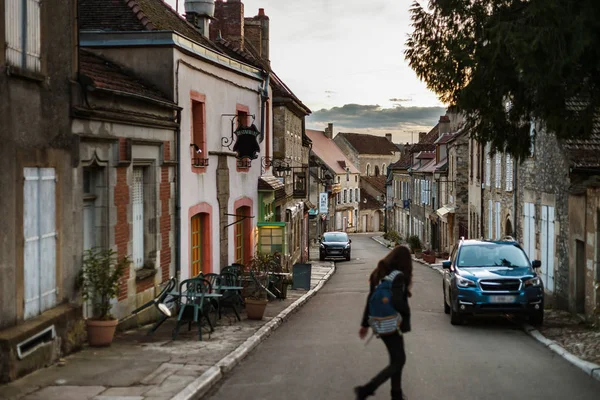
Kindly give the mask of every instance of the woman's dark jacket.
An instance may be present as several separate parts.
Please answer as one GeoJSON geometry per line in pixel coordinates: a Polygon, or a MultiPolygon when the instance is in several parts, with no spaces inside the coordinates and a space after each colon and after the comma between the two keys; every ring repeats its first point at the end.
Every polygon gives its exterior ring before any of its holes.
{"type": "MultiPolygon", "coordinates": [[[[400,327],[402,333],[410,332],[411,328],[411,324],[410,320],[411,314],[408,299],[408,291],[406,287],[405,278],[403,273],[399,273],[392,282],[392,305],[402,317],[402,321],[400,327]]],[[[368,327],[369,325],[368,321],[369,317],[369,300],[377,285],[371,282],[370,286],[370,290],[365,307],[361,324],[362,327],[368,327]]]]}

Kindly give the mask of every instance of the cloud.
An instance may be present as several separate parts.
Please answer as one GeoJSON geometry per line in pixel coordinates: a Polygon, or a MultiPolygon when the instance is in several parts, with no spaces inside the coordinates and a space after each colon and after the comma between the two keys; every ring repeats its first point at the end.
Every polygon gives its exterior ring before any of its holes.
{"type": "Polygon", "coordinates": [[[396,103],[411,102],[412,100],[413,99],[405,98],[392,98],[388,100],[391,102],[396,103]]]}
{"type": "Polygon", "coordinates": [[[433,127],[438,121],[440,116],[445,114],[445,108],[441,107],[405,107],[398,105],[392,108],[383,108],[378,105],[347,104],[341,107],[336,107],[329,109],[322,109],[314,112],[308,118],[307,122],[313,126],[322,126],[327,123],[331,122],[338,126],[341,126],[358,131],[371,130],[410,131],[417,129],[433,127]]]}

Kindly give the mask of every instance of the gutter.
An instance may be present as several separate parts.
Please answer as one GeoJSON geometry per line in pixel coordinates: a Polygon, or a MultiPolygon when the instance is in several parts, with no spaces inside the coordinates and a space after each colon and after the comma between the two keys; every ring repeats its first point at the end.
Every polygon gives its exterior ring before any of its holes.
{"type": "Polygon", "coordinates": [[[181,122],[181,107],[177,111],[176,122],[177,120],[176,135],[176,163],[177,161],[176,170],[176,187],[175,224],[175,276],[178,282],[180,282],[180,278],[181,264],[180,266],[181,254],[181,200],[180,190],[181,184],[181,164],[180,160],[181,146],[181,130],[180,126],[181,122]]]}
{"type": "MultiPolygon", "coordinates": [[[[266,76],[264,81],[264,85],[262,91],[260,92],[261,102],[261,128],[262,136],[261,143],[265,137],[265,108],[267,100],[269,99],[268,94],[268,90],[270,82],[270,73],[267,71],[265,71],[266,76]]],[[[270,133],[266,132],[266,134],[267,135],[270,133]]],[[[266,156],[269,157],[268,153],[266,156]]]]}

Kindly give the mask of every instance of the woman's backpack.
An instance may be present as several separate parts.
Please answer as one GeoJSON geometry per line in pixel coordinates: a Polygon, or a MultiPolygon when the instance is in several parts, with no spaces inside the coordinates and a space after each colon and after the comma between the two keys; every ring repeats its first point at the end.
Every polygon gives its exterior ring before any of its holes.
{"type": "Polygon", "coordinates": [[[396,270],[393,271],[381,281],[369,298],[369,324],[373,330],[374,334],[378,336],[387,335],[400,332],[399,328],[402,321],[402,317],[394,307],[392,300],[392,283],[396,276],[402,272],[396,270]]]}

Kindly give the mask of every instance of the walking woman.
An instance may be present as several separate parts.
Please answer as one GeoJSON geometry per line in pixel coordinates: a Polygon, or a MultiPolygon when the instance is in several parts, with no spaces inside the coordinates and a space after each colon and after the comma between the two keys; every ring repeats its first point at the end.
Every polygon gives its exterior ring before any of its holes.
{"type": "MultiPolygon", "coordinates": [[[[389,356],[389,365],[364,386],[355,387],[356,400],[361,400],[373,395],[379,386],[389,379],[391,380],[391,400],[404,400],[401,383],[402,371],[406,361],[403,333],[411,331],[410,320],[410,310],[407,297],[411,297],[412,277],[412,259],[409,249],[404,246],[397,246],[384,258],[380,260],[376,268],[369,277],[370,289],[359,332],[360,339],[364,339],[367,335],[370,324],[386,346],[389,356]],[[374,308],[373,303],[377,296],[382,304],[390,301],[385,295],[381,298],[379,284],[386,281],[391,283],[391,301],[392,311],[399,316],[393,326],[384,333],[380,326],[375,326],[377,318],[373,318],[374,308]]],[[[390,318],[379,318],[389,322],[390,318]]]]}

